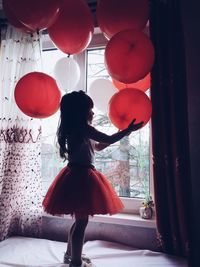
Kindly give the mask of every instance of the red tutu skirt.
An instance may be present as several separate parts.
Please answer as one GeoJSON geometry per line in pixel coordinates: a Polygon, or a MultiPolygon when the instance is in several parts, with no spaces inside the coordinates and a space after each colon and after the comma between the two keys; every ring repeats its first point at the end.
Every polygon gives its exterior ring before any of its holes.
{"type": "Polygon", "coordinates": [[[54,215],[63,214],[69,214],[79,216],[99,214],[113,214],[117,213],[122,210],[124,206],[114,190],[111,185],[107,178],[93,167],[77,166],[72,166],[68,165],[61,170],[49,188],[45,197],[43,201],[43,206],[45,211],[50,214],[54,215]]]}

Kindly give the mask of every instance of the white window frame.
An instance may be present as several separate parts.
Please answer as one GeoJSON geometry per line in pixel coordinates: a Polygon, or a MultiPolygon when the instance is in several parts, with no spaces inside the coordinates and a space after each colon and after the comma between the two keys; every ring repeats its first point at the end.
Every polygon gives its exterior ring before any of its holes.
{"type": "MultiPolygon", "coordinates": [[[[73,55],[73,57],[79,65],[81,72],[80,80],[75,89],[81,89],[85,91],[86,91],[87,85],[87,81],[86,77],[87,71],[87,66],[86,62],[87,58],[87,50],[96,48],[100,48],[105,47],[108,41],[101,32],[99,28],[95,28],[94,34],[92,39],[87,49],[85,50],[81,53],[73,55]]],[[[120,197],[125,207],[122,213],[131,214],[139,214],[139,209],[141,205],[142,199],[124,197],[120,197]]],[[[47,50],[56,49],[48,34],[44,34],[42,38],[42,50],[47,50]]],[[[149,182],[150,189],[150,193],[153,199],[154,199],[153,181],[152,156],[151,158],[152,153],[152,149],[151,138],[150,139],[150,184],[149,182]]],[[[151,126],[150,128],[150,137],[151,135],[151,126]]]]}

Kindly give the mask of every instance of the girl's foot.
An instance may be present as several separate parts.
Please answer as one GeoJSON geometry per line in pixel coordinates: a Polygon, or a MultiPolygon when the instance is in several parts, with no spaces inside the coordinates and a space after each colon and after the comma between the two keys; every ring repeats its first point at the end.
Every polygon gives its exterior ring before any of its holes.
{"type": "Polygon", "coordinates": [[[91,262],[90,258],[86,257],[86,255],[84,254],[82,254],[82,257],[81,257],[83,261],[89,264],[91,264],[91,262]]]}
{"type": "Polygon", "coordinates": [[[96,267],[91,263],[87,263],[83,261],[82,260],[82,264],[78,266],[76,266],[71,263],[70,263],[69,267],[96,267]]]}
{"type": "MultiPolygon", "coordinates": [[[[65,252],[64,256],[63,263],[68,264],[70,264],[71,260],[71,256],[69,255],[65,252]]],[[[84,262],[90,264],[91,264],[91,262],[90,258],[86,257],[85,254],[82,254],[82,257],[81,257],[84,262]]]]}
{"type": "Polygon", "coordinates": [[[63,260],[63,263],[68,264],[70,264],[71,260],[71,256],[70,256],[65,252],[63,260]]]}

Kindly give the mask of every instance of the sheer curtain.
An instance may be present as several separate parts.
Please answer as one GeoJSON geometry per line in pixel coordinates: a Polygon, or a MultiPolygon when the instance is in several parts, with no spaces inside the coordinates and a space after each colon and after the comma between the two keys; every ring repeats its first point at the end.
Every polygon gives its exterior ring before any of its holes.
{"type": "Polygon", "coordinates": [[[17,106],[14,99],[14,89],[17,82],[22,76],[31,71],[41,71],[41,53],[40,38],[39,34],[35,33],[31,35],[29,34],[17,32],[13,27],[7,25],[1,32],[0,70],[0,241],[11,235],[17,235],[36,236],[40,234],[41,215],[42,209],[41,204],[42,200],[41,171],[41,141],[41,129],[40,120],[29,117],[22,113],[17,106]]]}

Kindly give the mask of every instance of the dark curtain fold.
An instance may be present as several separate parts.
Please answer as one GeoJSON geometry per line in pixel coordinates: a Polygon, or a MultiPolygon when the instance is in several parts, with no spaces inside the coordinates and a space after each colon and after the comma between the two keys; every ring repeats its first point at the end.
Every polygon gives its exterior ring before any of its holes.
{"type": "Polygon", "coordinates": [[[184,42],[181,23],[179,2],[176,0],[163,1],[153,0],[151,2],[150,29],[150,37],[153,43],[155,50],[155,63],[151,75],[151,96],[153,108],[152,119],[152,136],[155,197],[157,224],[157,235],[160,246],[163,252],[183,256],[189,257],[191,246],[190,242],[191,208],[191,190],[190,169],[189,148],[188,125],[187,102],[186,72],[185,61],[184,42]]]}

